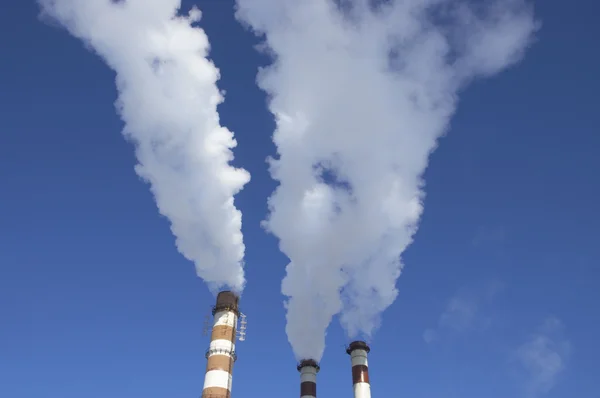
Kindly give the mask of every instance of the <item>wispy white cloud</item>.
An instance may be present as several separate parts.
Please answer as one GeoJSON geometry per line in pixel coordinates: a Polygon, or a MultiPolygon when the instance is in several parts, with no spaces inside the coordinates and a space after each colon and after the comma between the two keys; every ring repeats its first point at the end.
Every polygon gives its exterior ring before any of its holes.
{"type": "Polygon", "coordinates": [[[443,335],[448,333],[459,334],[474,330],[483,330],[488,328],[491,323],[491,317],[482,310],[495,296],[501,289],[501,284],[496,281],[478,292],[459,292],[448,301],[445,309],[439,317],[436,327],[426,329],[423,334],[423,338],[426,343],[432,343],[441,339],[443,335]]]}
{"type": "Polygon", "coordinates": [[[472,328],[479,311],[479,305],[475,299],[471,297],[469,298],[465,297],[455,296],[448,303],[445,310],[440,316],[436,327],[426,329],[423,334],[423,338],[426,343],[433,343],[439,340],[447,331],[455,334],[464,332],[472,328]]]}
{"type": "Polygon", "coordinates": [[[427,328],[423,333],[423,340],[428,344],[432,343],[438,340],[438,333],[435,329],[427,328]]]}
{"type": "Polygon", "coordinates": [[[471,241],[472,245],[476,247],[483,247],[492,245],[497,246],[502,246],[506,238],[506,231],[503,227],[497,226],[480,226],[475,232],[471,241]]]}
{"type": "Polygon", "coordinates": [[[534,334],[516,350],[516,356],[527,374],[527,379],[525,387],[525,392],[528,397],[536,397],[548,393],[556,384],[560,376],[566,368],[566,363],[571,351],[571,342],[565,337],[563,324],[560,320],[554,317],[550,317],[544,321],[543,325],[539,328],[538,332],[534,334]]]}
{"type": "Polygon", "coordinates": [[[464,331],[472,326],[479,309],[479,305],[474,298],[469,299],[465,297],[453,297],[449,302],[446,309],[439,318],[439,326],[451,329],[455,331],[464,331]]]}

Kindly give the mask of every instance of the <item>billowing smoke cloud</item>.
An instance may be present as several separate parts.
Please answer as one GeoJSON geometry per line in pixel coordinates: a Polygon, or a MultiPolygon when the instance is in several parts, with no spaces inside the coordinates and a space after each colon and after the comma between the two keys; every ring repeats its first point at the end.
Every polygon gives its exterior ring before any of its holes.
{"type": "Polygon", "coordinates": [[[217,105],[223,100],[215,82],[220,78],[218,70],[208,59],[209,43],[204,31],[193,25],[201,16],[199,9],[192,9],[188,16],[177,16],[181,0],[39,0],[43,17],[59,23],[103,58],[115,72],[119,96],[116,105],[125,123],[124,135],[135,143],[138,163],[136,173],[151,185],[160,213],[168,218],[180,252],[196,264],[197,273],[214,289],[225,285],[240,291],[244,286],[243,258],[245,249],[241,232],[241,214],[234,205],[233,197],[249,180],[250,176],[245,170],[233,168],[229,162],[234,158],[231,149],[237,145],[232,133],[220,125],[217,105]]]}
{"type": "Polygon", "coordinates": [[[269,106],[278,123],[273,137],[279,157],[270,161],[272,175],[280,184],[270,199],[270,215],[264,226],[280,238],[280,249],[291,259],[281,289],[287,297],[287,335],[297,357],[320,359],[324,350],[325,331],[333,316],[341,312],[340,318],[350,337],[369,337],[378,326],[380,313],[397,297],[396,282],[402,270],[400,256],[412,240],[422,211],[423,183],[421,178],[437,140],[446,130],[457,103],[457,93],[473,78],[489,76],[520,60],[536,29],[531,10],[522,0],[505,0],[478,2],[451,0],[336,0],[237,0],[237,18],[266,38],[264,47],[274,58],[273,65],[259,72],[258,83],[269,95],[269,106]]]}

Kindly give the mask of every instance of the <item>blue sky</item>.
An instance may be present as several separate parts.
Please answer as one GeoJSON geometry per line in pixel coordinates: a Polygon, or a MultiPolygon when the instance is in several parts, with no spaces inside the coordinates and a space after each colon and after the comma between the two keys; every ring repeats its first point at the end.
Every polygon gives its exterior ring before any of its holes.
{"type": "MultiPolygon", "coordinates": [[[[384,313],[383,324],[373,340],[370,367],[373,394],[419,398],[456,397],[512,398],[533,396],[596,398],[600,393],[593,375],[600,349],[597,343],[600,321],[597,314],[600,249],[593,243],[600,217],[596,209],[599,187],[597,94],[600,84],[594,75],[600,65],[596,52],[599,29],[593,19],[600,7],[589,0],[570,7],[557,0],[536,3],[536,13],[543,25],[524,61],[494,78],[475,82],[462,95],[451,128],[432,157],[425,176],[427,197],[419,231],[404,257],[406,268],[398,281],[399,299],[384,313]]],[[[208,337],[202,337],[203,321],[214,299],[189,263],[177,252],[166,218],[160,217],[148,187],[134,172],[133,148],[120,134],[123,125],[114,109],[114,72],[68,33],[39,22],[34,2],[9,1],[0,16],[2,30],[0,74],[0,193],[0,396],[27,398],[42,395],[69,397],[184,397],[201,395],[208,337]]],[[[256,38],[234,20],[231,1],[196,1],[205,14],[201,23],[212,42],[211,56],[221,71],[219,86],[227,91],[225,103],[219,107],[222,123],[236,133],[235,163],[249,170],[253,179],[236,198],[243,215],[247,285],[243,298],[243,310],[248,316],[248,340],[240,344],[232,391],[237,398],[260,396],[268,383],[274,397],[298,394],[299,378],[285,332],[285,317],[280,286],[287,260],[278,250],[276,239],[259,227],[266,214],[266,199],[275,188],[264,159],[276,152],[270,136],[275,124],[255,80],[257,68],[269,60],[255,51],[256,38]]],[[[336,318],[329,329],[319,382],[319,396],[350,396],[352,388],[344,333],[336,318]]]]}

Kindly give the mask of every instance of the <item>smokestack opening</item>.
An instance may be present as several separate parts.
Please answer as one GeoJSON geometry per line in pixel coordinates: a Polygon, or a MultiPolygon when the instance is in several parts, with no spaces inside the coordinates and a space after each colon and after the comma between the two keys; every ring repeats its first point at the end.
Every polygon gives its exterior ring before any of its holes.
{"type": "Polygon", "coordinates": [[[351,343],[350,343],[346,350],[347,355],[351,355],[354,350],[360,349],[366,351],[366,353],[370,353],[370,348],[368,344],[366,342],[362,341],[355,341],[351,343]]]}
{"type": "Polygon", "coordinates": [[[238,316],[240,315],[239,308],[239,297],[234,292],[230,291],[220,291],[217,296],[216,304],[213,308],[212,313],[214,316],[217,312],[224,311],[229,311],[233,312],[238,316]]]}
{"type": "Polygon", "coordinates": [[[298,372],[302,372],[302,368],[307,367],[311,367],[315,368],[317,373],[319,372],[320,368],[318,362],[312,359],[305,359],[301,361],[300,361],[297,367],[298,372]]]}

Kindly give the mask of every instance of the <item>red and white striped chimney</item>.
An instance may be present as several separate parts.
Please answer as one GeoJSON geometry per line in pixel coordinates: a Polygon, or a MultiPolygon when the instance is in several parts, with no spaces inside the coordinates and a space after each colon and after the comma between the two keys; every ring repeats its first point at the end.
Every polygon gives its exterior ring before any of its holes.
{"type": "Polygon", "coordinates": [[[308,360],[303,360],[298,364],[297,369],[300,373],[301,376],[300,395],[301,398],[316,398],[316,384],[317,374],[321,368],[316,361],[311,359],[306,359],[308,360]]]}
{"type": "Polygon", "coordinates": [[[240,314],[238,305],[239,301],[239,297],[231,291],[223,291],[218,294],[216,302],[212,312],[214,318],[209,349],[206,354],[207,360],[207,365],[203,390],[201,398],[231,398],[232,374],[233,366],[236,359],[235,347],[237,320],[240,314]]]}
{"type": "Polygon", "coordinates": [[[370,351],[370,347],[363,341],[356,341],[351,343],[350,343],[346,351],[351,357],[352,369],[352,375],[354,394],[354,398],[371,398],[370,386],[368,368],[368,360],[367,356],[370,351]]]}

